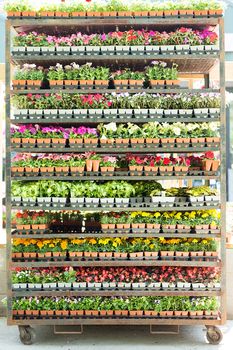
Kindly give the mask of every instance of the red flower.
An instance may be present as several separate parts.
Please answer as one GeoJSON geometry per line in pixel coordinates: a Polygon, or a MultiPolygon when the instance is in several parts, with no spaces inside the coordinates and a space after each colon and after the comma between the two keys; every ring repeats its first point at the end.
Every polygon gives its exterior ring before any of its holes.
{"type": "Polygon", "coordinates": [[[164,158],[163,161],[163,165],[169,165],[171,161],[170,158],[164,158]]]}
{"type": "Polygon", "coordinates": [[[209,159],[214,159],[214,153],[211,151],[209,151],[205,153],[204,158],[209,159]]]}

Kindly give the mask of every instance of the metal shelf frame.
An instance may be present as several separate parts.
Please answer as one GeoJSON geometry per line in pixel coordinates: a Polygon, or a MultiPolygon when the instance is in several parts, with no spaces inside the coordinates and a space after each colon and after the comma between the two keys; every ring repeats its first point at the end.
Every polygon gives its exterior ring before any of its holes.
{"type": "MultiPolygon", "coordinates": [[[[22,326],[37,325],[120,325],[204,325],[208,327],[220,325],[226,323],[226,252],[225,248],[226,230],[226,127],[225,104],[225,67],[224,44],[224,18],[129,18],[115,19],[111,18],[103,19],[23,19],[11,19],[6,21],[6,105],[6,198],[7,256],[8,284],[8,324],[22,326]],[[40,148],[36,149],[16,148],[11,146],[10,137],[10,123],[18,124],[23,123],[78,123],[78,120],[36,120],[10,120],[11,104],[10,99],[12,94],[21,94],[34,92],[31,90],[11,91],[11,63],[35,62],[46,66],[54,62],[87,61],[112,63],[117,64],[122,63],[143,64],[155,59],[163,59],[181,64],[181,71],[191,73],[202,73],[207,76],[214,64],[219,60],[220,80],[221,108],[220,118],[221,126],[221,142],[220,147],[190,148],[152,149],[114,149],[110,148],[94,149],[99,153],[123,153],[130,151],[137,153],[159,152],[166,153],[195,153],[209,150],[220,151],[221,157],[221,171],[220,176],[221,192],[220,196],[221,202],[220,206],[188,207],[177,207],[178,211],[195,210],[215,208],[221,209],[221,234],[209,234],[208,237],[215,237],[221,240],[220,261],[190,261],[144,260],[92,261],[12,262],[11,255],[12,250],[11,241],[16,236],[12,235],[11,220],[11,209],[28,209],[63,210],[65,207],[49,207],[13,206],[11,202],[11,181],[15,178],[11,178],[11,152],[29,152],[33,153],[42,152],[82,152],[89,149],[53,148],[40,148]],[[138,318],[113,319],[107,318],[53,319],[12,319],[12,297],[23,295],[27,296],[38,295],[43,292],[35,292],[28,291],[21,293],[11,292],[11,269],[17,267],[60,267],[68,265],[73,266],[174,266],[199,267],[221,267],[221,291],[177,291],[129,292],[133,295],[160,295],[219,296],[221,301],[220,312],[221,317],[217,319],[186,319],[152,318],[148,319],[138,318]],[[142,25],[171,29],[186,25],[195,28],[203,28],[210,25],[218,26],[220,51],[216,54],[204,55],[170,55],[136,56],[132,55],[124,56],[55,56],[11,56],[11,39],[12,29],[18,32],[31,30],[35,28],[39,31],[51,30],[57,32],[67,29],[71,31],[77,29],[104,27],[117,27],[144,26],[142,25]]],[[[53,294],[46,292],[42,295],[90,295],[90,292],[74,292],[60,291],[53,294]]],[[[126,292],[118,291],[94,291],[91,295],[126,295],[126,292]]],[[[156,89],[155,93],[170,93],[185,92],[184,88],[176,89],[156,89]]],[[[150,211],[154,209],[138,207],[140,208],[123,208],[123,210],[135,211],[139,210],[150,211]]],[[[83,211],[102,212],[105,208],[84,208],[83,211]]],[[[204,176],[201,178],[207,181],[213,178],[217,180],[216,176],[204,176]]],[[[157,211],[173,210],[176,208],[153,208],[157,211]]],[[[61,90],[65,93],[82,92],[78,90],[61,90]]],[[[36,239],[38,235],[19,235],[26,238],[32,237],[36,239]]],[[[122,211],[122,208],[110,208],[110,211],[122,211]]],[[[212,91],[207,84],[203,92],[212,91]]],[[[189,237],[189,234],[177,234],[175,236],[189,237]]],[[[192,234],[192,237],[205,237],[208,235],[200,235],[192,234]]],[[[42,93],[54,91],[52,90],[36,90],[42,93]]],[[[59,178],[59,180],[73,180],[73,178],[59,178]]],[[[202,121],[193,118],[189,121],[197,122],[202,121]]],[[[30,178],[20,177],[19,180],[29,180],[30,178]]],[[[195,179],[200,177],[191,177],[187,176],[186,179],[195,179]]],[[[67,237],[62,234],[56,234],[60,237],[67,237]]],[[[66,210],[75,210],[67,206],[66,210]]],[[[135,238],[142,236],[134,234],[135,238]]],[[[36,178],[32,179],[37,181],[40,177],[36,178]]],[[[87,121],[88,124],[94,121],[87,121]]],[[[143,233],[144,237],[149,236],[143,233]]],[[[160,121],[165,121],[165,117],[160,121]]],[[[137,123],[141,121],[133,120],[137,123]]],[[[165,181],[169,177],[164,177],[165,181]]],[[[181,179],[178,175],[177,179],[181,179]]]]}

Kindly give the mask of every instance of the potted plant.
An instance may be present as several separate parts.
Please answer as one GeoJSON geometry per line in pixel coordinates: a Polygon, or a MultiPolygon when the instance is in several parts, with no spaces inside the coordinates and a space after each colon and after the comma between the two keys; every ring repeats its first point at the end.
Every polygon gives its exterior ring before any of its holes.
{"type": "Polygon", "coordinates": [[[104,175],[112,176],[114,172],[117,162],[117,158],[112,156],[104,156],[100,162],[100,167],[101,173],[104,177],[104,175]]]}

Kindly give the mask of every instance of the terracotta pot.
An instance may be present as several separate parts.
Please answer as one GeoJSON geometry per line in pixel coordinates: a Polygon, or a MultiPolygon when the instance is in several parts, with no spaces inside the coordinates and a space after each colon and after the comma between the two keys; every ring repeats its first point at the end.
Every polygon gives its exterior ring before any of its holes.
{"type": "Polygon", "coordinates": [[[69,167],[67,166],[56,166],[55,168],[55,172],[64,173],[68,173],[69,171],[69,167]]]}
{"type": "Polygon", "coordinates": [[[50,226],[47,224],[32,224],[31,227],[32,225],[32,229],[39,229],[43,230],[48,228],[50,226]]]}
{"type": "Polygon", "coordinates": [[[101,228],[104,230],[111,229],[115,229],[115,224],[101,224],[101,228]]]}
{"type": "Polygon", "coordinates": [[[72,17],[86,17],[86,12],[72,12],[72,17]]]}
{"type": "Polygon", "coordinates": [[[173,257],[175,253],[174,251],[160,251],[160,256],[163,257],[173,257]]]}
{"type": "Polygon", "coordinates": [[[21,142],[21,138],[11,138],[11,143],[16,144],[20,144],[21,142]]]}
{"type": "Polygon", "coordinates": [[[7,13],[7,17],[20,17],[21,16],[21,12],[19,11],[8,11],[7,13]]]}
{"type": "Polygon", "coordinates": [[[49,145],[51,143],[51,139],[49,138],[45,138],[43,139],[37,139],[36,142],[37,140],[37,145],[45,145],[43,144],[49,145]]]}
{"type": "Polygon", "coordinates": [[[133,11],[132,15],[135,17],[148,17],[148,11],[133,11]]]}
{"type": "Polygon", "coordinates": [[[189,169],[189,167],[187,166],[174,166],[174,170],[176,174],[177,171],[178,173],[182,172],[183,173],[187,173],[189,169]]]}
{"type": "Polygon", "coordinates": [[[22,258],[23,254],[24,253],[18,252],[13,252],[12,254],[12,258],[22,258]]]}
{"type": "Polygon", "coordinates": [[[53,251],[52,256],[56,258],[59,257],[66,257],[66,251],[62,251],[64,252],[54,252],[53,251]]]}
{"type": "Polygon", "coordinates": [[[36,140],[31,138],[32,139],[28,138],[22,138],[22,143],[25,144],[35,144],[36,142],[36,140]]]}
{"type": "Polygon", "coordinates": [[[213,160],[211,159],[205,159],[203,160],[202,161],[202,169],[205,171],[210,171],[212,167],[212,164],[213,160]]]}
{"type": "Polygon", "coordinates": [[[96,172],[99,171],[100,163],[100,159],[93,159],[92,162],[92,170],[96,172]]]}
{"type": "Polygon", "coordinates": [[[130,11],[118,11],[117,15],[118,13],[118,17],[128,17],[132,16],[132,12],[130,11]]]}
{"type": "Polygon", "coordinates": [[[131,252],[133,253],[129,253],[129,256],[132,260],[132,258],[135,259],[142,259],[143,258],[143,254],[145,253],[141,252],[131,252]]]}
{"type": "Polygon", "coordinates": [[[17,315],[21,316],[25,315],[25,310],[17,310],[17,315]]]}
{"type": "Polygon", "coordinates": [[[178,10],[164,10],[164,13],[165,17],[168,16],[178,16],[178,10]]]}
{"type": "Polygon", "coordinates": [[[161,317],[172,317],[174,315],[174,311],[160,311],[159,313],[161,317]]]}
{"type": "Polygon", "coordinates": [[[69,311],[67,310],[55,310],[55,315],[64,317],[68,317],[69,315],[69,311]]]}
{"type": "Polygon", "coordinates": [[[186,15],[193,16],[193,10],[179,10],[179,14],[182,15],[186,15]]]}
{"type": "Polygon", "coordinates": [[[156,138],[146,138],[145,142],[146,140],[146,144],[159,144],[159,142],[160,140],[156,138]]]}
{"type": "Polygon", "coordinates": [[[78,80],[64,80],[65,87],[66,86],[78,86],[78,80]]]}
{"type": "Polygon", "coordinates": [[[71,165],[70,170],[71,174],[79,173],[79,175],[84,173],[84,166],[76,167],[78,166],[74,166],[72,167],[71,165]]]}
{"type": "Polygon", "coordinates": [[[52,144],[60,144],[65,145],[66,143],[66,139],[58,138],[52,138],[51,140],[52,144]]]}
{"type": "Polygon", "coordinates": [[[74,317],[79,316],[83,316],[84,314],[84,310],[71,310],[70,312],[70,316],[74,317]]]}
{"type": "Polygon", "coordinates": [[[213,160],[212,163],[212,171],[216,172],[219,168],[220,164],[220,161],[218,160],[213,160]]]}
{"type": "Polygon", "coordinates": [[[129,316],[132,317],[142,317],[144,312],[142,311],[144,310],[133,310],[129,311],[129,316]]]}
{"type": "Polygon", "coordinates": [[[91,172],[93,168],[93,160],[89,159],[86,159],[86,171],[91,172]]]}
{"type": "Polygon", "coordinates": [[[131,144],[144,144],[144,138],[133,138],[131,139],[130,140],[131,144]]]}
{"type": "MultiPolygon", "coordinates": [[[[107,173],[112,172],[113,173],[115,169],[114,165],[113,167],[105,167],[101,166],[100,169],[101,169],[101,173],[107,173]]],[[[114,174],[109,174],[112,175],[114,174]]]]}
{"type": "Polygon", "coordinates": [[[163,11],[149,11],[149,16],[152,17],[163,17],[163,11]]]}
{"type": "Polygon", "coordinates": [[[79,258],[83,257],[83,252],[73,252],[69,251],[69,257],[75,257],[79,258]]]}
{"type": "Polygon", "coordinates": [[[126,79],[120,79],[122,80],[117,79],[119,80],[114,80],[114,85],[116,89],[128,89],[128,87],[129,81],[126,79]]]}
{"type": "Polygon", "coordinates": [[[36,12],[34,11],[22,11],[22,16],[25,17],[36,17],[36,12]]]}
{"type": "Polygon", "coordinates": [[[179,80],[166,80],[166,85],[168,86],[170,86],[177,85],[175,86],[179,85],[179,80]]]}
{"type": "Polygon", "coordinates": [[[115,317],[116,316],[120,316],[127,317],[129,315],[129,311],[127,310],[114,310],[115,317]]]}
{"type": "Polygon", "coordinates": [[[63,80],[50,80],[49,82],[50,86],[63,86],[63,80]]]}
{"type": "Polygon", "coordinates": [[[26,316],[39,316],[39,310],[26,310],[25,312],[26,316]]]}
{"type": "Polygon", "coordinates": [[[218,255],[219,254],[215,251],[208,251],[204,252],[204,255],[208,257],[217,257],[218,255]]]}
{"type": "Polygon", "coordinates": [[[206,140],[207,144],[211,144],[209,145],[215,144],[220,142],[220,138],[218,137],[206,137],[206,140]]]}
{"type": "Polygon", "coordinates": [[[109,11],[105,12],[102,12],[102,16],[105,17],[116,17],[117,16],[117,12],[115,11],[109,11]]]}
{"type": "Polygon", "coordinates": [[[84,86],[84,87],[88,86],[89,87],[93,87],[94,83],[94,80],[79,80],[79,85],[80,87],[84,86]]]}
{"type": "Polygon", "coordinates": [[[158,166],[144,166],[144,172],[146,176],[151,175],[157,175],[158,171],[158,166]]]}
{"type": "Polygon", "coordinates": [[[96,80],[94,81],[95,87],[99,87],[108,86],[109,85],[109,81],[107,80],[96,80]]]}
{"type": "Polygon", "coordinates": [[[145,310],[144,313],[145,316],[148,317],[154,317],[158,316],[158,312],[156,311],[149,310],[145,310]]]}
{"type": "Polygon", "coordinates": [[[214,15],[222,16],[223,12],[223,10],[221,9],[217,9],[215,10],[208,10],[208,13],[210,17],[214,15]]]}
{"type": "Polygon", "coordinates": [[[69,139],[69,143],[70,145],[81,144],[83,143],[83,139],[81,138],[78,138],[74,139],[69,139]]]}
{"type": "Polygon", "coordinates": [[[98,139],[96,138],[84,138],[84,143],[87,144],[97,144],[98,143],[98,139]]]}
{"type": "Polygon", "coordinates": [[[115,139],[116,147],[118,148],[122,146],[122,143],[124,145],[128,145],[129,143],[129,139],[128,138],[124,139],[118,138],[119,139],[115,139]]]}
{"type": "Polygon", "coordinates": [[[91,258],[94,259],[92,258],[96,259],[98,256],[98,252],[87,252],[89,251],[83,253],[83,254],[85,258],[91,258]]]}
{"type": "Polygon", "coordinates": [[[160,230],[160,224],[156,224],[152,223],[151,225],[151,223],[147,223],[146,226],[147,229],[155,229],[160,230]]]}
{"type": "Polygon", "coordinates": [[[176,138],[176,142],[175,140],[177,147],[188,147],[190,143],[190,138],[176,138]]]}
{"type": "Polygon", "coordinates": [[[36,258],[37,257],[37,253],[35,252],[23,252],[23,257],[26,258],[36,258]]]}
{"type": "Polygon", "coordinates": [[[205,138],[200,137],[198,138],[191,138],[191,142],[193,147],[195,147],[199,146],[203,147],[205,143],[205,138]]]}
{"type": "Polygon", "coordinates": [[[173,145],[175,143],[175,139],[173,138],[162,138],[161,141],[162,144],[169,144],[173,145]]]}
{"type": "Polygon", "coordinates": [[[116,224],[117,229],[129,229],[130,228],[130,224],[122,223],[118,224],[120,223],[116,224]]]}
{"type": "Polygon", "coordinates": [[[98,255],[100,259],[106,259],[104,258],[111,259],[113,255],[113,253],[112,252],[99,252],[98,255]]]}
{"type": "Polygon", "coordinates": [[[85,310],[84,313],[86,316],[95,316],[95,317],[99,316],[99,311],[97,310],[85,310]]]}
{"type": "Polygon", "coordinates": [[[145,250],[144,255],[146,258],[150,258],[157,257],[158,256],[158,252],[146,252],[145,250]]]}
{"type": "Polygon", "coordinates": [[[54,315],[54,310],[40,310],[40,314],[42,317],[46,316],[50,316],[50,317],[54,315]]]}
{"type": "Polygon", "coordinates": [[[133,223],[131,224],[132,228],[136,229],[139,228],[143,228],[141,229],[145,228],[146,224],[144,223],[133,223]]]}
{"type": "Polygon", "coordinates": [[[13,86],[17,86],[20,85],[21,87],[25,87],[26,83],[26,80],[12,80],[12,84],[13,86]]]}
{"type": "Polygon", "coordinates": [[[143,86],[144,81],[142,80],[137,80],[129,79],[129,84],[130,88],[138,87],[142,88],[143,86]]]}
{"type": "Polygon", "coordinates": [[[203,251],[199,251],[193,252],[194,251],[190,252],[190,256],[193,257],[203,257],[204,256],[204,252],[203,251]]]}
{"type": "Polygon", "coordinates": [[[176,251],[175,254],[176,257],[189,257],[189,252],[181,251],[176,251]]]}
{"type": "Polygon", "coordinates": [[[165,80],[156,80],[152,79],[154,80],[150,80],[150,86],[152,87],[161,86],[165,85],[165,80]]]}
{"type": "Polygon", "coordinates": [[[30,230],[31,226],[30,224],[16,224],[16,229],[19,230],[30,230]]]}
{"type": "Polygon", "coordinates": [[[135,165],[130,165],[129,168],[131,174],[129,175],[142,175],[143,169],[145,167],[141,166],[135,165]]]}
{"type": "Polygon", "coordinates": [[[100,139],[100,144],[103,145],[111,145],[112,146],[113,145],[115,140],[113,139],[100,139]]]}
{"type": "Polygon", "coordinates": [[[55,11],[55,17],[67,17],[68,18],[69,17],[69,13],[67,12],[55,11]]]}
{"type": "Polygon", "coordinates": [[[207,10],[194,10],[194,13],[195,17],[202,16],[206,16],[207,18],[208,12],[207,10]]]}
{"type": "Polygon", "coordinates": [[[43,173],[52,173],[53,175],[54,171],[54,167],[40,167],[40,172],[43,173]]]}
{"type": "Polygon", "coordinates": [[[87,11],[87,17],[101,17],[101,12],[87,11]]]}
{"type": "Polygon", "coordinates": [[[118,252],[114,252],[113,255],[114,259],[122,259],[126,260],[128,256],[128,253],[118,252]]]}
{"type": "Polygon", "coordinates": [[[40,15],[42,16],[40,17],[54,17],[54,11],[41,11],[40,15]]]}

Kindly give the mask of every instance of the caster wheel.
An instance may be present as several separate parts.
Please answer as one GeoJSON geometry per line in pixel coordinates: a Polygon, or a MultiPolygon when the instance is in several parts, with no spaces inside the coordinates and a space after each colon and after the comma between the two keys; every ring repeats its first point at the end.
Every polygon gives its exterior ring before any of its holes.
{"type": "Polygon", "coordinates": [[[209,343],[215,345],[219,344],[223,338],[223,337],[222,333],[220,329],[216,327],[209,327],[207,330],[206,336],[209,343]]]}
{"type": "Polygon", "coordinates": [[[25,345],[29,345],[33,344],[33,343],[35,339],[35,333],[34,329],[29,326],[19,326],[19,333],[20,341],[25,345]]]}

